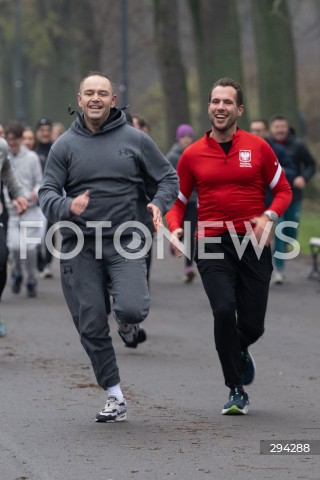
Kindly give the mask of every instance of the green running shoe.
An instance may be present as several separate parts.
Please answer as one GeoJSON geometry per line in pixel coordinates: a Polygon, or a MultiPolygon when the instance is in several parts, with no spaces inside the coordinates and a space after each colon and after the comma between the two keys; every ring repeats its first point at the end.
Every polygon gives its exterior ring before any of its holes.
{"type": "Polygon", "coordinates": [[[242,387],[237,387],[230,390],[229,400],[224,406],[222,413],[224,415],[245,415],[248,413],[248,409],[249,399],[247,394],[242,387]]]}

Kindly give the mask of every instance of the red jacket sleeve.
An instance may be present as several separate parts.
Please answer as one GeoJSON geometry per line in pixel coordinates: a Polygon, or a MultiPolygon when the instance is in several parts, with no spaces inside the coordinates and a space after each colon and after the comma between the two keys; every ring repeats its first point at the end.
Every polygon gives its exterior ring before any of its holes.
{"type": "Polygon", "coordinates": [[[272,204],[267,208],[277,213],[280,218],[282,216],[290,204],[292,199],[292,191],[280,164],[272,148],[266,143],[263,147],[262,157],[263,155],[263,175],[274,196],[272,204]]]}
{"type": "Polygon", "coordinates": [[[180,183],[180,191],[177,200],[173,206],[166,215],[166,219],[171,232],[176,229],[183,227],[183,221],[185,214],[186,206],[189,198],[194,188],[195,184],[194,178],[190,169],[189,162],[189,158],[187,153],[183,153],[178,163],[177,167],[177,171],[180,183]]]}

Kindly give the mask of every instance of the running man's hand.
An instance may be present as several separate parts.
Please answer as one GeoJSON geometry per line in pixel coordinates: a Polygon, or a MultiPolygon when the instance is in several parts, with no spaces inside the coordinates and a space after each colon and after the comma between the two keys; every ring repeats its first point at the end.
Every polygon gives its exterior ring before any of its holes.
{"type": "Polygon", "coordinates": [[[73,199],[70,208],[71,213],[74,215],[80,216],[86,209],[88,205],[89,201],[89,197],[90,191],[86,190],[83,194],[79,195],[73,199]]]}
{"type": "Polygon", "coordinates": [[[37,201],[38,199],[38,195],[34,189],[31,193],[30,199],[28,199],[32,202],[37,201]]]}
{"type": "Polygon", "coordinates": [[[24,213],[28,208],[28,201],[22,196],[20,196],[18,197],[12,201],[12,203],[16,210],[18,215],[20,215],[24,213]]]}
{"type": "Polygon", "coordinates": [[[269,246],[273,235],[273,224],[274,224],[267,215],[264,214],[259,217],[255,217],[249,221],[254,225],[253,231],[255,235],[258,242],[259,242],[263,235],[264,231],[268,229],[268,234],[267,239],[265,243],[266,246],[269,246]]]}
{"type": "Polygon", "coordinates": [[[293,186],[296,188],[303,190],[306,186],[306,182],[303,176],[298,176],[294,178],[293,182],[293,186]]]}
{"type": "Polygon", "coordinates": [[[177,240],[178,240],[182,237],[184,232],[182,228],[176,228],[171,234],[170,242],[171,242],[170,246],[172,254],[179,258],[183,255],[182,254],[180,250],[178,249],[177,244],[177,240]]]}
{"type": "Polygon", "coordinates": [[[162,215],[160,210],[158,207],[151,203],[150,202],[147,206],[147,210],[152,214],[153,219],[153,223],[156,230],[158,230],[159,227],[164,225],[163,224],[162,215]]]}

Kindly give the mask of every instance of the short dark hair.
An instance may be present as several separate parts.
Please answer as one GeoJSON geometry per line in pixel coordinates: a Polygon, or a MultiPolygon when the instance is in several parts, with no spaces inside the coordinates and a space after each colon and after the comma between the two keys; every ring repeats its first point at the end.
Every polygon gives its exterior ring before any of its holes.
{"type": "Polygon", "coordinates": [[[219,86],[226,87],[233,87],[236,91],[236,102],[238,107],[242,105],[243,105],[244,99],[242,86],[238,82],[231,78],[227,77],[223,77],[215,82],[212,87],[209,94],[209,104],[211,101],[212,90],[219,86]]]}
{"type": "Polygon", "coordinates": [[[262,118],[255,118],[250,121],[250,125],[255,122],[259,122],[264,124],[265,127],[268,131],[269,125],[269,124],[267,120],[262,118]]]}
{"type": "Polygon", "coordinates": [[[84,81],[88,78],[92,76],[100,76],[107,79],[110,83],[112,91],[113,91],[113,85],[109,77],[104,73],[100,71],[92,70],[93,71],[89,71],[85,77],[84,76],[80,82],[79,88],[79,92],[80,92],[83,86],[84,81]]]}
{"type": "Polygon", "coordinates": [[[151,126],[149,122],[144,118],[142,117],[138,114],[132,114],[132,120],[135,119],[136,119],[140,130],[146,128],[150,130],[151,130],[151,126]]]}
{"type": "Polygon", "coordinates": [[[5,130],[5,134],[7,135],[11,134],[12,135],[16,138],[22,138],[24,130],[24,125],[19,122],[13,122],[9,124],[8,125],[5,130]]]}
{"type": "Polygon", "coordinates": [[[285,121],[289,124],[288,118],[285,115],[281,114],[276,114],[272,115],[269,121],[269,125],[270,124],[277,120],[281,120],[285,121]]]}
{"type": "Polygon", "coordinates": [[[143,118],[140,118],[139,123],[141,129],[146,128],[150,129],[151,127],[148,121],[143,118]]]}

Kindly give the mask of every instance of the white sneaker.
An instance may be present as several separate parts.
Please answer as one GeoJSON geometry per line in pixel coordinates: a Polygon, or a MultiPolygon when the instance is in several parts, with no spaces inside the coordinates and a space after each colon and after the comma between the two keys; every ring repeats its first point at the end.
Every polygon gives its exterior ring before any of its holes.
{"type": "Polygon", "coordinates": [[[40,278],[44,279],[47,278],[51,278],[53,277],[53,273],[50,266],[46,266],[40,274],[40,278]]]}
{"type": "Polygon", "coordinates": [[[276,271],[274,275],[274,279],[273,282],[278,285],[280,285],[284,283],[285,278],[284,274],[280,273],[282,272],[276,271]]]}
{"type": "Polygon", "coordinates": [[[104,422],[106,423],[111,422],[122,421],[126,420],[126,401],[124,397],[120,402],[116,397],[107,397],[107,400],[104,409],[96,415],[96,422],[104,422]]]}

